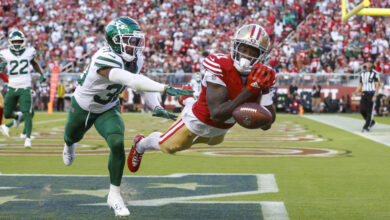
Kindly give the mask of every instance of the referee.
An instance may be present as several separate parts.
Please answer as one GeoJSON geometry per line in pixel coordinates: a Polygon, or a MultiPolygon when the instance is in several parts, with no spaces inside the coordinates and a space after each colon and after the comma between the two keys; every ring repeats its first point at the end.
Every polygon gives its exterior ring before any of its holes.
{"type": "Polygon", "coordinates": [[[375,121],[373,119],[373,111],[375,107],[376,98],[378,94],[379,86],[379,78],[378,73],[371,67],[373,66],[371,58],[368,58],[366,63],[363,66],[363,70],[360,74],[360,80],[359,84],[354,93],[356,95],[361,93],[360,108],[360,112],[365,120],[365,123],[363,127],[362,132],[369,132],[371,128],[375,125],[375,121]]]}

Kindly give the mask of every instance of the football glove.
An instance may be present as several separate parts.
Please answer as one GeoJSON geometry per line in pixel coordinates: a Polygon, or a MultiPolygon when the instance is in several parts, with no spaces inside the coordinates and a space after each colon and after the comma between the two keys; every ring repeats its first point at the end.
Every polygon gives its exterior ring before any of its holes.
{"type": "Polygon", "coordinates": [[[46,81],[46,77],[45,79],[44,75],[41,75],[40,77],[40,81],[39,79],[40,83],[41,83],[46,81]]]}
{"type": "Polygon", "coordinates": [[[1,62],[0,65],[0,69],[3,69],[6,65],[8,63],[4,62],[1,62]]]}
{"type": "Polygon", "coordinates": [[[153,115],[152,116],[156,117],[160,117],[170,119],[175,121],[177,118],[177,116],[173,114],[170,113],[163,108],[159,106],[157,106],[154,111],[153,115]]]}
{"type": "Polygon", "coordinates": [[[246,88],[253,93],[256,93],[260,90],[271,87],[275,84],[275,80],[276,74],[274,70],[267,66],[260,63],[256,63],[258,64],[255,64],[250,74],[249,74],[246,88]]]}
{"type": "Polygon", "coordinates": [[[171,86],[168,86],[168,89],[167,87],[165,91],[168,95],[172,96],[176,96],[174,97],[179,98],[181,96],[193,96],[191,95],[195,92],[193,90],[185,89],[181,89],[175,88],[171,86]]]}

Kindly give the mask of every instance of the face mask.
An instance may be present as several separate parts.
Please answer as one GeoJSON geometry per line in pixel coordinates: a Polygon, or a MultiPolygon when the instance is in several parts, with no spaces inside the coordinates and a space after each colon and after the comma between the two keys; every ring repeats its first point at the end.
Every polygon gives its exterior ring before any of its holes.
{"type": "Polygon", "coordinates": [[[248,59],[244,58],[240,58],[239,65],[239,71],[241,74],[248,75],[250,72],[250,61],[248,59]]]}

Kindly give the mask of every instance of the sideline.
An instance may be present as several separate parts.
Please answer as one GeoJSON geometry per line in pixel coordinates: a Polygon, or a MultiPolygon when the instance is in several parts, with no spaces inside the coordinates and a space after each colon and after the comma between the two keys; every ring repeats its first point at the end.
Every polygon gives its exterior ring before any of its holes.
{"type": "Polygon", "coordinates": [[[358,119],[347,117],[340,116],[336,115],[304,115],[303,117],[319,122],[341,129],[368,139],[373,141],[390,147],[390,126],[383,124],[377,122],[370,132],[361,133],[361,131],[364,123],[363,119],[358,119]]]}

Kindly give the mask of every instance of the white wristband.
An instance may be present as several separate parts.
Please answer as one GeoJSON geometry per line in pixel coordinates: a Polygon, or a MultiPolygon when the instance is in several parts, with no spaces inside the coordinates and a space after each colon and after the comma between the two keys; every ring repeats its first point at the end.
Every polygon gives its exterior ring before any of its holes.
{"type": "Polygon", "coordinates": [[[260,105],[264,106],[268,106],[273,104],[273,92],[270,92],[267,94],[262,95],[260,103],[260,105]]]}

